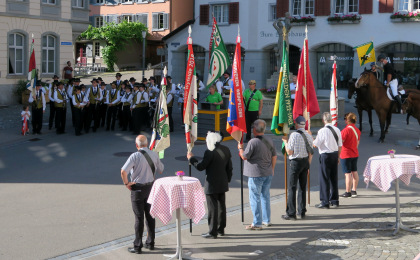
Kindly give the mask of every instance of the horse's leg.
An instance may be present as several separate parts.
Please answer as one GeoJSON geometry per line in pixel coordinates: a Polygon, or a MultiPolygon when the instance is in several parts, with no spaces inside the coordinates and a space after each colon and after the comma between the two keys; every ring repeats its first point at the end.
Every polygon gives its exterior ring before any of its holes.
{"type": "Polygon", "coordinates": [[[372,110],[370,109],[367,110],[368,115],[370,128],[370,132],[369,136],[372,137],[373,135],[372,119],[372,110]]]}
{"type": "Polygon", "coordinates": [[[409,125],[409,120],[410,114],[408,111],[407,115],[406,120],[407,125],[409,125]]]}
{"type": "Polygon", "coordinates": [[[392,112],[394,108],[394,102],[391,102],[390,108],[387,113],[386,116],[386,121],[385,134],[388,134],[388,129],[391,123],[392,112]]]}
{"type": "Polygon", "coordinates": [[[385,138],[385,128],[386,118],[387,116],[386,111],[384,111],[383,109],[379,111],[376,111],[380,124],[380,128],[381,132],[380,139],[378,141],[379,143],[383,143],[385,138]]]}
{"type": "Polygon", "coordinates": [[[359,129],[361,133],[362,131],[362,121],[363,111],[360,106],[358,106],[359,122],[359,129]]]}

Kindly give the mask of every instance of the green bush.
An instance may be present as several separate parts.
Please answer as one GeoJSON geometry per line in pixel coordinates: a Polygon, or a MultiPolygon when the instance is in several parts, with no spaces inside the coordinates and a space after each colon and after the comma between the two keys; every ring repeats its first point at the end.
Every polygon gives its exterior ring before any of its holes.
{"type": "Polygon", "coordinates": [[[15,90],[14,88],[14,93],[18,99],[18,100],[21,105],[22,101],[22,94],[27,90],[26,83],[27,85],[27,80],[20,79],[16,85],[15,90]]]}

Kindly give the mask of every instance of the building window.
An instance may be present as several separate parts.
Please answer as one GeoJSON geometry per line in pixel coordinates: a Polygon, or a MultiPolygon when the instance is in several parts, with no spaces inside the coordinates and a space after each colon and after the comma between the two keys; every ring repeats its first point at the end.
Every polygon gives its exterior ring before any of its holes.
{"type": "Polygon", "coordinates": [[[104,20],[103,16],[96,16],[95,19],[95,27],[99,28],[103,26],[104,24],[104,20]]]}
{"type": "Polygon", "coordinates": [[[334,4],[334,8],[335,14],[357,14],[359,11],[359,0],[335,0],[334,4]]]}
{"type": "Polygon", "coordinates": [[[93,3],[98,4],[104,4],[104,0],[95,0],[95,2],[93,3]]]}
{"type": "Polygon", "coordinates": [[[136,14],[136,22],[138,22],[143,23],[147,28],[148,26],[148,14],[146,13],[142,13],[144,14],[136,14]]]}
{"type": "Polygon", "coordinates": [[[398,11],[403,12],[409,12],[416,11],[420,9],[420,0],[399,0],[398,3],[398,11]]]}
{"type": "Polygon", "coordinates": [[[84,8],[84,0],[73,0],[73,7],[82,8],[84,8]]]}
{"type": "Polygon", "coordinates": [[[269,5],[269,21],[273,21],[277,19],[277,10],[276,5],[269,5]]]}
{"type": "Polygon", "coordinates": [[[222,5],[213,5],[212,8],[212,12],[215,18],[216,18],[216,22],[219,24],[228,24],[229,22],[229,16],[228,18],[229,10],[229,6],[226,4],[222,5]]]}
{"type": "Polygon", "coordinates": [[[23,74],[24,66],[24,41],[25,37],[23,35],[16,33],[9,35],[9,74],[17,75],[21,75],[23,74]]]}
{"type": "Polygon", "coordinates": [[[314,0],[294,0],[292,3],[292,15],[295,16],[305,16],[314,15],[314,0]]]}
{"type": "Polygon", "coordinates": [[[121,0],[121,3],[125,4],[123,3],[129,3],[129,4],[133,3],[133,0],[121,0]]]}
{"type": "Polygon", "coordinates": [[[54,74],[55,73],[55,69],[56,39],[53,35],[47,35],[42,37],[42,73],[54,74]]]}
{"type": "Polygon", "coordinates": [[[56,4],[56,0],[42,0],[42,3],[47,4],[54,4],[55,5],[56,4]]]}
{"type": "Polygon", "coordinates": [[[131,15],[122,15],[122,21],[133,22],[133,16],[131,15]]]}
{"type": "Polygon", "coordinates": [[[163,30],[168,29],[168,14],[166,13],[153,13],[153,20],[152,29],[155,30],[163,30]]]}
{"type": "Polygon", "coordinates": [[[95,42],[94,46],[95,48],[94,52],[96,57],[100,57],[101,56],[100,53],[100,44],[99,42],[95,42]]]}

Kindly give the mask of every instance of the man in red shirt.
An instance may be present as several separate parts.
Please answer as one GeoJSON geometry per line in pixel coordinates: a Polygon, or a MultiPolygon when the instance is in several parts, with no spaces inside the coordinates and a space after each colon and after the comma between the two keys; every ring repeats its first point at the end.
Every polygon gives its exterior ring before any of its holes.
{"type": "Polygon", "coordinates": [[[341,197],[357,197],[356,189],[358,184],[359,178],[357,171],[357,162],[359,155],[358,151],[358,147],[360,140],[361,133],[359,129],[355,126],[356,120],[356,115],[353,113],[348,113],[345,117],[345,121],[347,125],[341,132],[343,144],[340,156],[341,161],[342,169],[345,175],[346,188],[346,192],[341,195],[341,197]]]}

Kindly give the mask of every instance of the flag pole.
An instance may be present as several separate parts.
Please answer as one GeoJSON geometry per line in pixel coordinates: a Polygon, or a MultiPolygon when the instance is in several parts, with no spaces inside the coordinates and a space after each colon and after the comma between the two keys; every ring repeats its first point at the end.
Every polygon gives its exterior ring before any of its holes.
{"type": "MultiPolygon", "coordinates": [[[[192,219],[189,219],[190,234],[191,236],[192,234],[192,219]]],[[[191,163],[189,163],[189,177],[191,177],[191,170],[192,166],[191,168],[191,163]]]]}
{"type": "MultiPolygon", "coordinates": [[[[192,235],[192,220],[190,217],[189,221],[190,235],[192,235]]],[[[190,40],[192,31],[191,26],[191,24],[188,29],[189,36],[189,40],[188,41],[190,40]]],[[[191,164],[188,159],[189,169],[189,177],[191,177],[191,164]]],[[[191,97],[189,94],[188,99],[192,98],[191,97]]],[[[189,152],[192,152],[192,148],[191,146],[191,151],[189,152]]],[[[185,109],[183,110],[184,112],[185,114],[185,109]]],[[[193,103],[190,104],[193,106],[193,103]]],[[[190,44],[190,42],[187,43],[190,44]]]]}
{"type": "Polygon", "coordinates": [[[240,158],[240,163],[241,179],[241,219],[243,224],[244,220],[244,210],[243,203],[244,205],[243,194],[243,161],[241,157],[240,158]]]}
{"type": "MultiPolygon", "coordinates": [[[[310,118],[309,105],[309,100],[307,84],[307,70],[306,66],[307,62],[306,50],[308,49],[307,43],[308,35],[308,31],[307,26],[306,24],[305,31],[305,41],[304,60],[304,69],[306,92],[306,102],[307,100],[306,108],[308,124],[308,131],[310,131],[311,122],[310,118]]],[[[308,208],[310,205],[310,168],[308,169],[307,178],[307,182],[308,188],[307,186],[308,194],[308,208]]]]}

